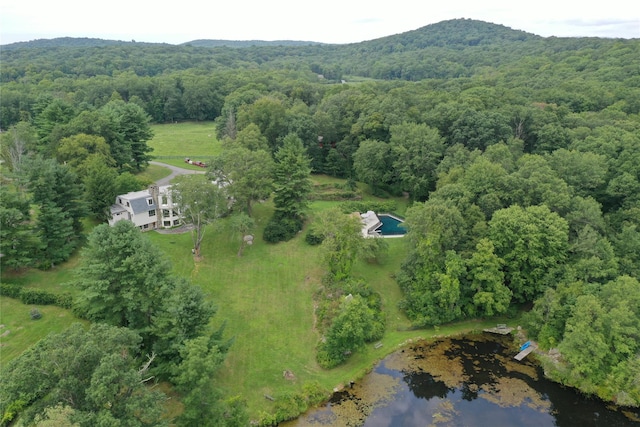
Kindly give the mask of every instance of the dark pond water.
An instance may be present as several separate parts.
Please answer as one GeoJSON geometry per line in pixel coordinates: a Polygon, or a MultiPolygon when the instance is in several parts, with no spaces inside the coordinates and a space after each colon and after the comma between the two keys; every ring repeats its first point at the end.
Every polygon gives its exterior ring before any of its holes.
{"type": "Polygon", "coordinates": [[[445,339],[432,343],[416,343],[385,358],[364,378],[353,386],[335,394],[326,406],[310,412],[294,422],[283,424],[288,427],[317,426],[413,427],[466,426],[488,427],[493,426],[543,427],[547,426],[566,427],[606,427],[639,426],[640,411],[627,408],[619,408],[585,396],[545,379],[534,358],[530,356],[521,363],[513,359],[517,349],[510,338],[482,334],[456,339],[445,339]]]}

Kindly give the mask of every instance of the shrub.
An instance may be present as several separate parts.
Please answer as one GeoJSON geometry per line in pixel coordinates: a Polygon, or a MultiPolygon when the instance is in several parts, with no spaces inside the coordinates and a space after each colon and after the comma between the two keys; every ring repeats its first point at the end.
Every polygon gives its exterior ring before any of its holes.
{"type": "Polygon", "coordinates": [[[20,296],[20,300],[25,304],[30,304],[51,305],[55,304],[57,299],[56,295],[47,291],[36,289],[30,289],[26,288],[21,290],[20,296]]]}
{"type": "Polygon", "coordinates": [[[324,237],[322,233],[317,230],[311,229],[306,233],[305,240],[309,245],[316,246],[314,245],[319,245],[324,241],[324,237]]]}
{"type": "Polygon", "coordinates": [[[62,308],[71,309],[73,305],[73,298],[71,294],[67,292],[64,292],[64,293],[56,295],[56,302],[53,304],[55,305],[62,308]]]}
{"type": "Polygon", "coordinates": [[[397,209],[397,205],[395,201],[386,201],[382,202],[376,201],[348,201],[340,204],[340,208],[343,213],[361,212],[373,211],[377,213],[386,212],[393,212],[397,209]]]}
{"type": "Polygon", "coordinates": [[[52,293],[48,291],[38,289],[24,288],[20,286],[9,284],[0,284],[0,295],[12,298],[19,299],[23,304],[54,305],[68,309],[73,306],[73,298],[70,293],[66,292],[60,294],[52,293]]]}
{"type": "Polygon", "coordinates": [[[20,294],[22,290],[22,287],[10,284],[6,284],[2,283],[4,284],[0,284],[0,295],[16,299],[20,299],[20,294]]]}
{"type": "Polygon", "coordinates": [[[293,419],[297,417],[308,409],[308,404],[305,398],[301,394],[293,393],[288,393],[283,396],[276,399],[275,406],[275,411],[276,419],[280,422],[293,419]]]}
{"type": "Polygon", "coordinates": [[[263,235],[264,240],[269,243],[275,243],[292,239],[302,228],[303,224],[302,220],[293,218],[279,218],[274,215],[266,226],[263,235]]]}
{"type": "Polygon", "coordinates": [[[320,404],[324,402],[331,396],[330,392],[322,387],[319,383],[314,381],[310,383],[305,383],[303,386],[303,393],[306,397],[309,406],[315,406],[320,404]]]}
{"type": "Polygon", "coordinates": [[[325,343],[320,342],[317,348],[316,355],[316,359],[318,363],[322,368],[326,369],[330,369],[335,367],[341,364],[346,360],[348,355],[344,353],[330,352],[329,346],[325,343]]]}

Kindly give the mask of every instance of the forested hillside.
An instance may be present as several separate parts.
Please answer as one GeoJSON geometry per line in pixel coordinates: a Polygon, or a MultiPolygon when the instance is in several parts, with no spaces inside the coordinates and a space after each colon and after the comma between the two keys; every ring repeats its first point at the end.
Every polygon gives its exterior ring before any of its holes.
{"type": "Polygon", "coordinates": [[[274,157],[299,139],[307,152],[313,172],[365,182],[375,195],[406,195],[412,203],[406,217],[412,249],[396,277],[404,295],[402,307],[415,326],[430,326],[465,318],[488,317],[527,309],[527,332],[545,349],[557,349],[546,370],[554,379],[624,405],[640,406],[640,82],[640,39],[546,38],[475,20],[452,20],[382,39],[348,45],[204,46],[200,42],[182,46],[70,41],[54,47],[36,43],[2,48],[0,115],[3,169],[16,185],[2,191],[2,267],[49,266],[65,259],[76,246],[81,217],[86,213],[75,200],[96,198],[88,184],[106,174],[121,177],[144,168],[153,154],[148,151],[149,122],[215,121],[219,138],[274,157]],[[67,223],[63,238],[47,229],[47,218],[67,223]],[[23,159],[40,154],[39,172],[28,172],[23,159]],[[40,217],[30,217],[29,203],[40,205],[40,217]],[[96,165],[96,152],[108,159],[96,165]],[[31,246],[14,244],[25,237],[31,246]]]}

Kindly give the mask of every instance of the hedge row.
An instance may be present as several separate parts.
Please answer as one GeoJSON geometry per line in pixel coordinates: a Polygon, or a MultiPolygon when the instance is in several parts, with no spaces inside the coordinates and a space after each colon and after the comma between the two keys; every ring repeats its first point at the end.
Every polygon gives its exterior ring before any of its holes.
{"type": "Polygon", "coordinates": [[[377,213],[393,213],[397,208],[397,203],[394,201],[348,201],[340,204],[340,208],[343,213],[347,213],[358,212],[363,213],[369,211],[373,211],[377,213]]]}
{"type": "Polygon", "coordinates": [[[23,304],[54,305],[68,309],[72,308],[73,304],[73,299],[70,293],[66,292],[59,294],[49,292],[45,290],[26,288],[10,284],[0,284],[0,295],[20,300],[23,304]]]}

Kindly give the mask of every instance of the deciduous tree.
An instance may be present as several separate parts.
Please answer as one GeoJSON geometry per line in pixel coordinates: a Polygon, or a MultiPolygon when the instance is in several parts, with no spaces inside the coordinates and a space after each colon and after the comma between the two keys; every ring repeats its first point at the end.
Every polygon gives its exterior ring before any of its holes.
{"type": "Polygon", "coordinates": [[[173,202],[179,211],[183,222],[192,226],[191,233],[194,253],[197,259],[200,257],[200,248],[207,226],[227,212],[229,208],[229,203],[225,190],[215,183],[213,183],[199,175],[184,175],[177,178],[171,189],[172,198],[173,202]]]}
{"type": "Polygon", "coordinates": [[[255,227],[255,221],[251,217],[244,213],[240,213],[232,217],[231,221],[231,225],[235,233],[239,235],[241,240],[239,248],[237,255],[241,257],[245,248],[247,244],[251,244],[251,242],[245,239],[249,236],[249,232],[255,227]]]}
{"type": "Polygon", "coordinates": [[[73,136],[62,139],[57,149],[56,157],[59,162],[69,165],[77,174],[80,178],[84,178],[87,174],[87,169],[90,161],[96,156],[101,162],[107,166],[114,166],[115,164],[110,152],[110,148],[106,141],[101,136],[82,134],[78,134],[73,136]]]}
{"type": "Polygon", "coordinates": [[[361,142],[359,147],[353,157],[353,165],[356,176],[359,180],[368,184],[371,188],[373,193],[388,184],[390,180],[392,172],[392,164],[391,149],[388,143],[375,140],[366,140],[361,142]]]}
{"type": "Polygon", "coordinates": [[[509,307],[511,301],[512,293],[510,289],[504,284],[504,275],[502,271],[502,267],[503,261],[495,255],[493,245],[490,240],[483,238],[478,243],[475,251],[467,262],[468,274],[470,285],[473,291],[473,304],[477,310],[473,310],[482,316],[492,316],[505,313],[509,307]]]}
{"type": "Polygon", "coordinates": [[[391,126],[390,130],[391,136],[390,143],[392,151],[393,167],[403,190],[408,191],[413,200],[423,201],[427,199],[429,192],[435,189],[436,175],[436,168],[443,156],[445,151],[444,139],[439,135],[437,130],[424,124],[412,123],[403,123],[403,124],[391,126]]]}
{"type": "Polygon", "coordinates": [[[338,365],[348,358],[348,355],[358,350],[363,347],[365,343],[374,339],[375,323],[375,317],[373,312],[368,306],[363,298],[359,295],[351,295],[345,297],[340,306],[339,313],[332,323],[326,335],[326,341],[320,346],[319,353],[319,358],[326,367],[332,367],[338,365]]]}
{"type": "Polygon", "coordinates": [[[531,301],[544,291],[546,287],[556,285],[550,281],[548,273],[561,266],[567,257],[568,239],[568,225],[566,221],[547,207],[543,205],[524,208],[514,205],[508,208],[496,211],[489,223],[489,237],[495,248],[496,255],[504,260],[504,270],[506,282],[513,293],[515,299],[520,302],[531,301]]]}
{"type": "Polygon", "coordinates": [[[359,216],[348,215],[342,213],[336,208],[322,212],[317,219],[316,217],[315,227],[323,236],[322,248],[323,254],[323,260],[327,270],[327,279],[332,283],[339,282],[350,277],[351,271],[354,264],[363,245],[362,226],[359,216]]]}
{"type": "Polygon", "coordinates": [[[52,415],[60,411],[49,409],[65,404],[64,417],[68,422],[83,425],[105,425],[160,426],[168,424],[162,418],[164,395],[145,384],[149,379],[147,369],[141,369],[137,357],[141,338],[134,332],[127,329],[96,323],[88,331],[82,324],[76,323],[62,333],[49,335],[6,366],[2,372],[3,386],[0,390],[0,409],[3,415],[3,423],[7,423],[18,417],[28,425],[36,417],[52,419],[52,415]]]}
{"type": "Polygon", "coordinates": [[[273,182],[272,176],[273,172],[273,161],[271,155],[263,150],[253,151],[247,148],[233,146],[223,151],[220,155],[213,159],[208,168],[207,176],[221,186],[228,195],[234,199],[234,204],[251,216],[253,203],[260,200],[268,199],[271,195],[273,182]]]}
{"type": "Polygon", "coordinates": [[[222,400],[223,396],[220,389],[216,385],[214,377],[221,366],[224,359],[224,354],[218,347],[214,345],[204,336],[186,341],[181,352],[182,361],[177,370],[177,374],[173,380],[178,390],[183,394],[182,400],[184,410],[177,420],[177,425],[182,426],[240,427],[248,422],[247,413],[237,405],[231,405],[227,402],[222,400]]]}

